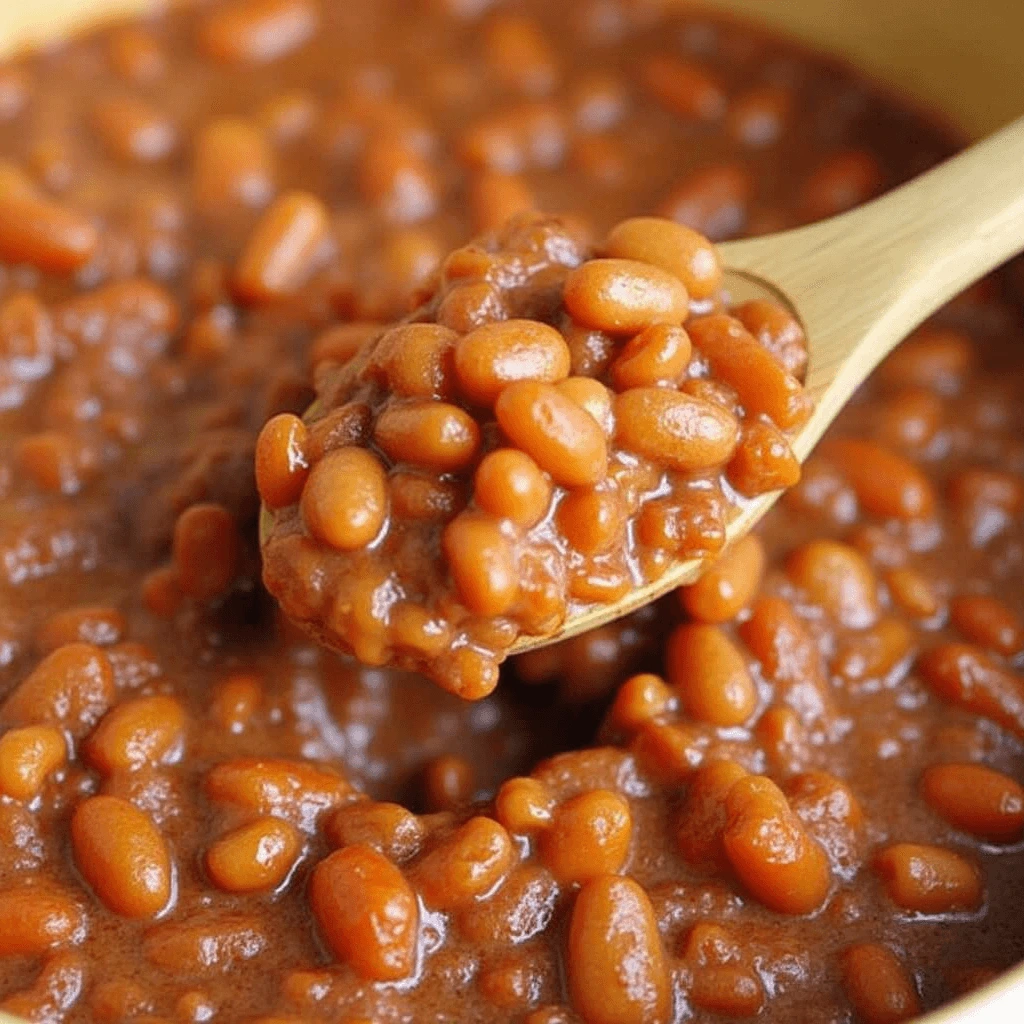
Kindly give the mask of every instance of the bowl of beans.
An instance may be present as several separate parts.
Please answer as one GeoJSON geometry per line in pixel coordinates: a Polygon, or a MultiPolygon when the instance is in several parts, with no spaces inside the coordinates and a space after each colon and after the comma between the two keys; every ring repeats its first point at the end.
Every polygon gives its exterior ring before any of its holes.
{"type": "Polygon", "coordinates": [[[283,1024],[474,1020],[492,1024],[789,1024],[999,1024],[1020,1018],[1024,984],[1024,266],[1012,263],[948,304],[888,357],[802,465],[788,443],[811,409],[804,330],[785,308],[724,289],[715,245],[835,216],[913,177],[1024,110],[1017,55],[1024,7],[993,0],[969,16],[949,3],[576,0],[192,0],[177,5],[41,0],[0,9],[0,1021],[283,1024]],[[703,577],[619,621],[507,658],[517,637],[556,631],[572,611],[612,603],[692,555],[708,559],[703,577]],[[755,532],[726,547],[731,518],[761,494],[787,492],[755,532]]]}

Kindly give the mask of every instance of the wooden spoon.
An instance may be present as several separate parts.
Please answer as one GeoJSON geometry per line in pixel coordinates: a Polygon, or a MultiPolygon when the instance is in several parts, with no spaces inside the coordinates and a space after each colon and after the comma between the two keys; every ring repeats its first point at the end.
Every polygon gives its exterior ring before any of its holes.
{"type": "MultiPolygon", "coordinates": [[[[849,212],[803,228],[718,246],[727,273],[725,287],[734,299],[770,297],[787,305],[801,321],[809,344],[809,363],[806,388],[816,407],[812,417],[790,443],[802,463],[852,395],[887,354],[917,326],[960,291],[1024,249],[1024,118],[886,195],[849,212]]],[[[696,558],[674,564],[658,581],[635,589],[620,601],[570,617],[553,635],[520,637],[510,651],[513,655],[589,630],[632,612],[681,585],[694,582],[710,563],[696,558]]],[[[747,533],[778,499],[780,491],[750,501],[728,527],[728,544],[747,533]]]]}
{"type": "MultiPolygon", "coordinates": [[[[882,197],[849,212],[809,226],[769,236],[719,246],[726,273],[725,287],[734,301],[767,296],[787,304],[801,322],[808,340],[809,360],[806,390],[815,403],[813,416],[790,443],[802,462],[858,387],[885,356],[919,324],[960,291],[1024,249],[1024,117],[979,144],[882,197]]],[[[595,607],[570,618],[553,634],[520,637],[508,653],[520,653],[590,630],[631,612],[679,586],[693,582],[710,563],[704,558],[676,562],[655,582],[639,587],[617,602],[595,607]]],[[[751,499],[727,528],[728,544],[747,533],[778,499],[781,491],[751,499]]],[[[270,531],[269,513],[261,511],[261,532],[270,531]]]]}

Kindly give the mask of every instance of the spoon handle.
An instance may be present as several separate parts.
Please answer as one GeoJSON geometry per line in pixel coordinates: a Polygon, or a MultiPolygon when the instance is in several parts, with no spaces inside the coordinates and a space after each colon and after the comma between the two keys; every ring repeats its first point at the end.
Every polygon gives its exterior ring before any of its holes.
{"type": "MultiPolygon", "coordinates": [[[[770,284],[798,312],[808,336],[812,356],[807,386],[816,399],[830,408],[818,410],[822,429],[865,377],[898,342],[959,291],[1024,249],[1024,117],[903,186],[859,208],[817,224],[765,238],[726,244],[721,251],[727,268],[770,284]]],[[[802,439],[801,448],[817,440],[816,436],[802,439]]]]}

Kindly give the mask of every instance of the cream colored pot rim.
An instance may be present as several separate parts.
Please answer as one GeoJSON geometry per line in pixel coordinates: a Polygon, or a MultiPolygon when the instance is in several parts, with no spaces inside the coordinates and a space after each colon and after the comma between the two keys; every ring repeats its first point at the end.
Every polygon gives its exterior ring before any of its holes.
{"type": "MultiPolygon", "coordinates": [[[[8,51],[49,42],[103,21],[127,14],[141,14],[170,6],[166,0],[0,0],[0,58],[8,51]]],[[[1024,963],[1009,969],[990,983],[920,1018],[917,1024],[1022,1024],[1024,1020],[1024,963]]],[[[912,84],[895,83],[891,86],[902,94],[907,94],[925,110],[934,112],[948,124],[958,124],[961,118],[953,112],[948,113],[934,99],[918,96],[912,84]]],[[[737,11],[737,0],[711,0],[707,5],[741,21],[758,22],[748,9],[737,11]]],[[[884,87],[889,88],[884,66],[876,64],[865,72],[884,87]]],[[[0,1024],[29,1024],[24,1021],[0,1010],[0,1024]]],[[[771,30],[783,35],[791,34],[777,24],[771,24],[771,30]]],[[[846,54],[831,50],[837,58],[855,64],[846,54]]],[[[801,41],[812,49],[823,47],[812,39],[801,41]]],[[[813,1021],[793,1021],[792,1024],[813,1024],[813,1021]]],[[[693,6],[701,7],[701,0],[694,0],[693,6]]],[[[898,5],[903,0],[891,0],[898,5]]]]}

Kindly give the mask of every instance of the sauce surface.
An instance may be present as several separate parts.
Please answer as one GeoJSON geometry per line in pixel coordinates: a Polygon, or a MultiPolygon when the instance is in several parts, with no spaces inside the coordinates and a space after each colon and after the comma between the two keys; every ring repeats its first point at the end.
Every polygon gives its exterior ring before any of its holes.
{"type": "Polygon", "coordinates": [[[238,0],[194,6],[105,29],[0,66],[0,1009],[41,1021],[454,1021],[620,1024],[746,1019],[876,1024],[907,1019],[980,984],[1024,957],[1024,657],[1024,384],[1021,372],[1024,277],[1016,265],[960,297],[892,355],[845,412],[773,514],[702,581],[630,619],[509,663],[493,695],[466,703],[419,676],[357,665],[313,645],[263,592],[257,536],[256,437],[274,415],[301,415],[322,383],[367,339],[417,306],[449,252],[534,207],[596,242],[628,216],[668,216],[715,240],[782,229],[845,209],[923,170],[956,148],[944,131],[848,70],[749,28],[652,3],[238,0]]]}

